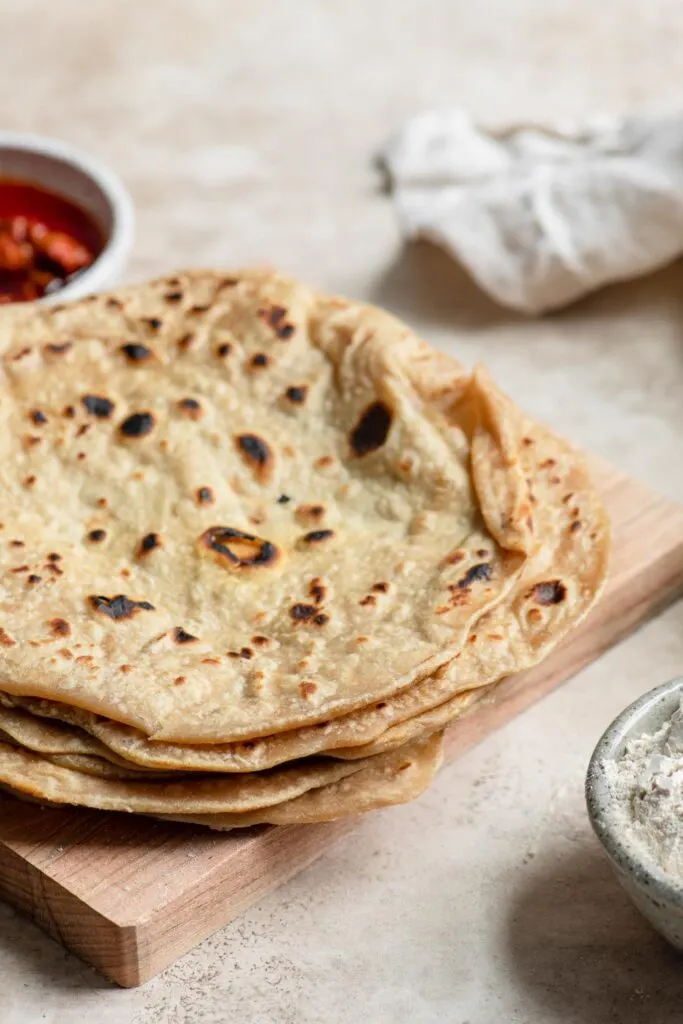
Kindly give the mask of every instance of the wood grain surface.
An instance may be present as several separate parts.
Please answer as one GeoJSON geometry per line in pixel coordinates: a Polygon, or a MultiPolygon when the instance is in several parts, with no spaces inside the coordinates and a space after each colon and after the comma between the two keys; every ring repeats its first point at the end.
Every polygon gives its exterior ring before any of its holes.
{"type": "MultiPolygon", "coordinates": [[[[76,809],[47,809],[0,796],[0,893],[54,937],[121,986],[138,986],[319,856],[336,840],[354,827],[354,820],[322,825],[274,827],[264,826],[225,835],[131,816],[76,809]]],[[[553,655],[535,669],[507,679],[466,718],[450,727],[447,737],[447,759],[453,759],[561,683],[671,601],[683,583],[683,508],[657,495],[612,468],[593,460],[593,468],[614,523],[611,578],[602,600],[584,624],[553,655]]]]}

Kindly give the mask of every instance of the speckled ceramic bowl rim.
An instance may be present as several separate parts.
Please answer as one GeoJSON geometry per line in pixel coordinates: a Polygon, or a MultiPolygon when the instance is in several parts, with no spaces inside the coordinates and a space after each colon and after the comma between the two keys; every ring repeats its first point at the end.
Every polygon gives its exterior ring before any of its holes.
{"type": "Polygon", "coordinates": [[[683,910],[683,881],[679,886],[638,846],[630,842],[624,834],[622,823],[617,811],[618,804],[610,792],[604,775],[603,762],[620,757],[627,741],[644,734],[655,732],[679,706],[683,690],[683,677],[678,677],[647,692],[627,707],[609,726],[599,741],[590,760],[586,780],[586,800],[591,824],[607,855],[620,870],[630,876],[635,884],[642,888],[646,887],[662,901],[672,907],[683,910]]]}
{"type": "Polygon", "coordinates": [[[0,131],[0,149],[17,149],[51,158],[56,162],[69,164],[79,173],[93,182],[110,208],[112,222],[103,248],[93,263],[72,282],[53,295],[37,300],[38,304],[49,304],[78,298],[96,291],[105,285],[112,274],[117,272],[125,261],[132,247],[135,227],[134,207],[131,196],[120,178],[109,168],[94,157],[59,139],[32,133],[0,131]]]}

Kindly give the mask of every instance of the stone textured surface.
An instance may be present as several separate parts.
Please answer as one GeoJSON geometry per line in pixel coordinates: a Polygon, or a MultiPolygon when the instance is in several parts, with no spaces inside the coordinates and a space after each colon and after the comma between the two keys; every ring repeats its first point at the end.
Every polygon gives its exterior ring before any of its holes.
{"type": "MultiPolygon", "coordinates": [[[[123,173],[139,211],[138,238],[130,279],[186,265],[274,262],[331,289],[383,302],[468,364],[481,358],[528,410],[683,502],[680,438],[683,431],[683,267],[679,264],[637,283],[612,288],[553,318],[530,323],[493,307],[442,256],[425,246],[401,253],[389,202],[380,194],[371,156],[388,132],[422,105],[457,102],[489,122],[579,115],[597,109],[617,110],[679,99],[683,9],[677,0],[493,0],[470,4],[447,0],[148,0],[138,4],[119,0],[4,0],[2,5],[0,126],[57,134],[98,154],[123,173]]],[[[582,798],[583,774],[591,749],[608,720],[634,696],[682,670],[683,608],[679,605],[446,771],[419,803],[369,818],[332,853],[140,991],[117,992],[10,910],[0,904],[0,1020],[5,1024],[224,1024],[347,1022],[448,1024],[667,1024],[681,1019],[682,963],[641,921],[607,871],[588,829],[582,798]]]]}

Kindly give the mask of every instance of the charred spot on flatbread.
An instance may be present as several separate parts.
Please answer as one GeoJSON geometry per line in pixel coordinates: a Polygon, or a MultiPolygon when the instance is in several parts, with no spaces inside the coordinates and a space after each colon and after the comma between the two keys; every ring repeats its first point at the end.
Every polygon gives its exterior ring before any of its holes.
{"type": "Polygon", "coordinates": [[[226,568],[238,570],[242,569],[272,567],[280,560],[281,554],[277,546],[269,541],[235,528],[221,525],[210,527],[201,534],[198,541],[200,552],[210,554],[218,564],[226,568]]]}
{"type": "Polygon", "coordinates": [[[253,433],[244,433],[235,436],[234,443],[243,461],[252,471],[259,482],[267,483],[272,474],[274,466],[274,455],[271,448],[263,438],[253,433]]]}
{"type": "Polygon", "coordinates": [[[154,606],[150,602],[133,600],[122,594],[111,597],[100,595],[91,595],[88,600],[93,611],[100,613],[113,620],[121,620],[130,619],[138,612],[143,610],[148,611],[154,610],[154,606]]]}
{"type": "Polygon", "coordinates": [[[378,401],[367,407],[352,430],[350,436],[350,445],[352,453],[358,457],[363,457],[381,448],[386,442],[392,423],[393,416],[391,410],[384,402],[378,401]]]}

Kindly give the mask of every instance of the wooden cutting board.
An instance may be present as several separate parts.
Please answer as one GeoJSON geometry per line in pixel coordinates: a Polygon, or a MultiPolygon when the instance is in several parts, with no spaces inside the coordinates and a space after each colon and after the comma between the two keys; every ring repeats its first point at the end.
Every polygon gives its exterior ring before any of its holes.
{"type": "MultiPolygon", "coordinates": [[[[0,799],[0,894],[28,914],[47,932],[123,987],[141,984],[320,855],[337,839],[354,828],[354,821],[305,826],[264,826],[226,835],[129,816],[76,809],[44,809],[3,795],[0,799]]],[[[447,758],[454,758],[561,683],[671,601],[683,583],[683,509],[602,463],[592,466],[614,523],[611,580],[602,599],[585,624],[541,666],[502,682],[490,701],[447,731],[447,758]]]]}

